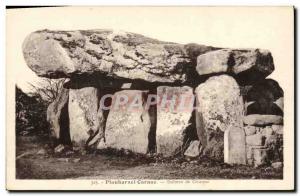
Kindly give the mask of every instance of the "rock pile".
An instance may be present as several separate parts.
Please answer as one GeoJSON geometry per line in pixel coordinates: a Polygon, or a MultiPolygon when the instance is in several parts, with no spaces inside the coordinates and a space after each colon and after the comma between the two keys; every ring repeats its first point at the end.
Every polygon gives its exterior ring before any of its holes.
{"type": "Polygon", "coordinates": [[[164,42],[132,33],[106,30],[74,31],[57,31],[43,30],[34,32],[27,37],[23,44],[23,52],[27,65],[39,76],[51,78],[69,78],[62,93],[55,102],[50,105],[48,111],[48,118],[55,137],[63,143],[69,142],[78,147],[85,148],[100,148],[105,147],[128,150],[138,153],[156,153],[166,157],[184,155],[189,157],[206,156],[212,159],[226,162],[230,164],[248,164],[257,166],[268,163],[282,162],[283,108],[283,92],[279,85],[276,81],[265,78],[274,71],[273,57],[269,51],[258,49],[237,49],[219,48],[194,44],[185,45],[168,42],[164,42]]]}
{"type": "Polygon", "coordinates": [[[265,79],[253,85],[250,89],[245,95],[246,108],[246,114],[243,119],[245,126],[244,128],[246,136],[247,156],[247,160],[248,164],[251,164],[256,166],[269,163],[270,162],[283,161],[283,91],[277,82],[273,80],[269,79],[265,79]]]}

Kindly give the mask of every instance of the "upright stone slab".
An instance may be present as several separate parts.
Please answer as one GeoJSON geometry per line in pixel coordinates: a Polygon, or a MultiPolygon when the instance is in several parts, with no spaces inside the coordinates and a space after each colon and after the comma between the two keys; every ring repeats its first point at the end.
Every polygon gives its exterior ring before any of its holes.
{"type": "Polygon", "coordinates": [[[191,124],[190,119],[191,121],[194,100],[193,91],[191,87],[186,86],[182,87],[178,87],[160,86],[157,90],[158,99],[160,100],[157,106],[157,124],[156,135],[157,153],[161,154],[166,157],[174,155],[177,153],[181,152],[183,145],[185,132],[191,124]]]}
{"type": "Polygon", "coordinates": [[[225,163],[234,164],[246,164],[246,146],[245,135],[244,131],[241,127],[237,127],[233,126],[234,127],[230,127],[225,131],[224,138],[224,161],[225,163]]]}
{"type": "Polygon", "coordinates": [[[223,152],[224,146],[224,131],[228,129],[231,126],[242,127],[243,125],[242,117],[244,113],[243,107],[243,100],[240,94],[240,90],[238,85],[234,78],[227,75],[222,75],[218,76],[211,77],[205,82],[201,84],[197,87],[195,91],[197,99],[197,120],[204,124],[201,126],[198,122],[197,130],[200,141],[206,140],[200,144],[203,145],[204,150],[204,154],[212,158],[219,160],[224,160],[223,152]]]}
{"type": "Polygon", "coordinates": [[[115,93],[113,97],[113,101],[107,120],[105,134],[105,138],[107,147],[118,149],[126,149],[138,153],[147,154],[149,141],[148,139],[151,126],[151,121],[150,117],[149,112],[145,107],[145,100],[143,97],[147,96],[147,91],[134,90],[124,90],[115,93]],[[125,104],[121,104],[122,106],[118,107],[117,101],[118,97],[123,97],[128,97],[128,102],[125,104]],[[131,107],[133,103],[137,103],[136,107],[131,107]],[[139,103],[141,103],[142,107],[138,107],[139,103]]]}
{"type": "Polygon", "coordinates": [[[90,145],[90,141],[96,136],[103,135],[103,115],[101,110],[99,110],[99,100],[98,89],[91,87],[86,87],[79,89],[70,89],[69,96],[69,109],[70,129],[70,133],[71,139],[74,144],[83,146],[90,145]]]}
{"type": "Polygon", "coordinates": [[[57,139],[59,139],[61,143],[68,143],[70,142],[69,129],[69,125],[68,106],[69,94],[69,90],[63,88],[55,100],[48,106],[47,111],[47,121],[49,122],[52,135],[53,136],[57,139]]]}

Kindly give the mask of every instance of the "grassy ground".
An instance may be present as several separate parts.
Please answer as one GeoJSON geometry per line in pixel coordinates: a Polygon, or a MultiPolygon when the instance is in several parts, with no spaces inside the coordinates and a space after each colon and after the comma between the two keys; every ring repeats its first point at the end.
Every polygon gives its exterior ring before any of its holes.
{"type": "Polygon", "coordinates": [[[159,159],[147,158],[130,154],[98,152],[92,154],[72,153],[54,154],[50,149],[46,139],[30,136],[19,136],[17,142],[16,178],[20,179],[63,179],[67,178],[84,179],[147,179],[262,179],[282,179],[283,175],[282,169],[276,169],[269,167],[255,168],[247,166],[232,166],[221,163],[216,163],[206,160],[196,160],[189,162],[183,159],[169,160],[170,161],[159,159]],[[37,153],[42,149],[46,149],[47,153],[37,153]]]}

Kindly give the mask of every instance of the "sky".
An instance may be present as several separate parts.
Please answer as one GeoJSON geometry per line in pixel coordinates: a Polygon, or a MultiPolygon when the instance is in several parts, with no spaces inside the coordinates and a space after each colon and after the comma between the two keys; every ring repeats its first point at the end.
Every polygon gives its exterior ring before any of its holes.
{"type": "Polygon", "coordinates": [[[217,47],[234,48],[258,48],[270,50],[274,58],[275,70],[269,77],[277,80],[283,89],[288,88],[293,85],[292,80],[286,80],[293,72],[293,13],[291,7],[191,7],[67,7],[63,8],[43,8],[21,9],[13,9],[7,10],[7,28],[6,35],[7,39],[6,43],[7,49],[7,71],[12,80],[26,92],[30,91],[29,83],[35,83],[40,79],[27,67],[22,54],[22,44],[26,36],[35,31],[44,29],[57,30],[77,30],[100,29],[111,29],[120,30],[137,33],[164,41],[176,42],[184,44],[189,43],[195,43],[217,47]]]}

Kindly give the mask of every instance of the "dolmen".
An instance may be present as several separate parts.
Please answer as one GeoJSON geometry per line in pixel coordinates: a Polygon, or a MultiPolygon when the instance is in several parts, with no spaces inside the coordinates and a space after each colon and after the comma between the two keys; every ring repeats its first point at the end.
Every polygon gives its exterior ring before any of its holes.
{"type": "Polygon", "coordinates": [[[109,30],[93,30],[61,31],[41,30],[32,33],[25,38],[23,45],[23,54],[28,67],[39,76],[53,79],[68,78],[61,92],[53,103],[48,106],[47,116],[53,137],[62,144],[66,144],[85,149],[94,149],[109,148],[130,151],[143,154],[153,153],[165,157],[186,156],[191,158],[204,156],[213,160],[233,164],[244,164],[256,166],[282,161],[283,143],[283,90],[275,80],[267,78],[274,70],[273,58],[269,50],[257,49],[240,49],[222,48],[193,44],[180,44],[161,41],[133,33],[109,30]]]}

